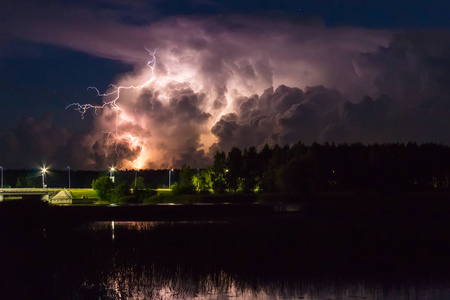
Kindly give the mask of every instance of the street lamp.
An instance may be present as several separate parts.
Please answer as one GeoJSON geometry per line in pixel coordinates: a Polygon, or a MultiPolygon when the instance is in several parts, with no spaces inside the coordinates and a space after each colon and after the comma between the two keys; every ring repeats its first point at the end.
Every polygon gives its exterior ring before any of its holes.
{"type": "Polygon", "coordinates": [[[1,189],[3,189],[3,168],[4,167],[0,166],[1,172],[1,189]]]}
{"type": "Polygon", "coordinates": [[[71,188],[71,180],[70,167],[69,166],[65,167],[68,169],[69,175],[69,191],[71,188]]]}
{"type": "Polygon", "coordinates": [[[200,170],[201,169],[197,168],[197,190],[199,190],[200,180],[200,170]]]}
{"type": "Polygon", "coordinates": [[[137,182],[137,176],[138,170],[135,170],[135,188],[136,190],[137,182]]]}
{"type": "Polygon", "coordinates": [[[171,187],[171,173],[172,173],[174,169],[170,169],[169,172],[169,190],[171,187]]]}
{"type": "Polygon", "coordinates": [[[43,188],[44,188],[46,187],[45,182],[45,174],[47,171],[47,170],[44,166],[41,171],[42,171],[42,180],[43,188]]]}
{"type": "Polygon", "coordinates": [[[114,173],[115,169],[116,168],[112,167],[110,169],[110,178],[113,183],[114,183],[114,173]]]}

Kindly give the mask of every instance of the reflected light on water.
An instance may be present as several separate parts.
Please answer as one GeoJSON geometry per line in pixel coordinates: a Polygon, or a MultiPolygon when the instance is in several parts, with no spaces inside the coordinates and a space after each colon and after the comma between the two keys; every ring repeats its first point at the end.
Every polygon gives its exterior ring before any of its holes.
{"type": "MultiPolygon", "coordinates": [[[[391,248],[389,243],[376,243],[361,242],[362,235],[355,239],[344,235],[348,230],[335,231],[324,237],[321,228],[326,228],[326,233],[340,225],[330,221],[323,227],[325,220],[297,221],[289,219],[279,220],[272,219],[219,222],[135,222],[111,221],[79,224],[71,226],[47,226],[41,229],[30,226],[22,230],[18,224],[3,232],[8,242],[0,247],[0,271],[5,289],[0,288],[0,299],[32,299],[44,294],[49,295],[48,299],[207,299],[215,300],[238,299],[252,300],[256,299],[355,300],[450,299],[450,273],[440,267],[450,251],[436,261],[439,265],[427,264],[422,268],[403,270],[413,262],[420,262],[422,252],[416,252],[417,244],[408,243],[404,248],[391,248]],[[393,255],[392,249],[400,249],[398,255],[384,263],[383,268],[377,268],[386,258],[385,253],[393,255]]],[[[443,242],[440,247],[448,245],[443,242]]]]}
{"type": "Polygon", "coordinates": [[[381,286],[374,287],[356,283],[345,286],[337,285],[333,283],[304,285],[300,281],[296,287],[277,282],[270,284],[261,283],[252,287],[244,285],[230,275],[222,271],[218,277],[211,275],[200,279],[193,277],[186,276],[180,273],[171,278],[159,277],[151,268],[143,273],[134,274],[132,268],[125,271],[120,270],[109,276],[105,285],[107,290],[106,299],[191,299],[214,300],[228,299],[247,300],[291,299],[318,300],[356,300],[360,299],[373,300],[433,299],[449,299],[450,291],[439,290],[435,287],[421,288],[414,286],[406,286],[387,291],[381,286]]]}
{"type": "MultiPolygon", "coordinates": [[[[208,228],[215,224],[223,224],[227,222],[131,222],[114,221],[110,222],[97,222],[89,225],[92,230],[101,232],[111,230],[114,248],[110,258],[110,268],[102,269],[103,279],[99,282],[92,282],[86,279],[83,285],[87,290],[103,290],[101,299],[209,299],[213,300],[226,299],[266,300],[271,299],[298,299],[313,300],[338,299],[345,300],[356,299],[379,300],[422,299],[450,299],[450,290],[436,287],[407,285],[388,290],[382,285],[376,282],[352,281],[343,281],[339,278],[317,279],[305,277],[290,278],[290,273],[282,274],[280,279],[275,275],[260,273],[256,269],[249,274],[236,272],[220,261],[220,254],[216,254],[220,262],[216,260],[214,252],[220,251],[217,245],[208,245],[209,239],[204,245],[202,239],[191,241],[195,245],[183,244],[173,244],[176,240],[184,237],[197,227],[208,228]],[[203,247],[211,247],[212,257],[202,257],[206,253],[203,247]],[[208,260],[208,267],[204,268],[198,266],[204,260],[208,260]],[[429,296],[439,290],[439,298],[429,296]],[[200,256],[192,259],[197,251],[200,256]]],[[[242,264],[246,264],[245,260],[235,257],[242,264]]],[[[212,226],[212,230],[206,232],[215,232],[216,227],[212,226]]],[[[254,251],[263,251],[255,247],[254,251]]]]}
{"type": "Polygon", "coordinates": [[[145,232],[152,231],[161,227],[170,227],[177,226],[185,224],[197,224],[201,225],[212,224],[224,224],[228,222],[224,221],[200,221],[196,222],[190,221],[177,221],[173,222],[167,221],[115,221],[107,222],[102,221],[98,222],[92,222],[87,225],[78,227],[82,230],[87,229],[91,231],[98,231],[96,232],[107,230],[109,227],[113,232],[116,230],[127,232],[132,231],[141,232],[145,232]]]}
{"type": "Polygon", "coordinates": [[[114,240],[115,236],[114,233],[115,225],[114,221],[111,221],[112,240],[114,240]]]}

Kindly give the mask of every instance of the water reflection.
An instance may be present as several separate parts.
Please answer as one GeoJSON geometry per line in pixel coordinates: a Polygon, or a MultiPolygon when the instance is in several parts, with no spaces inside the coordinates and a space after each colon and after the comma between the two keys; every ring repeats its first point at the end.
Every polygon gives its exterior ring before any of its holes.
{"type": "Polygon", "coordinates": [[[327,220],[267,220],[253,221],[207,222],[98,222],[66,227],[62,226],[19,229],[9,228],[0,232],[4,242],[0,248],[1,278],[4,288],[0,288],[0,298],[19,299],[45,298],[50,299],[384,299],[388,300],[407,299],[450,299],[450,280],[446,269],[450,264],[445,259],[450,243],[440,243],[438,248],[435,239],[429,239],[430,234],[420,233],[415,227],[413,238],[408,239],[408,232],[400,232],[404,237],[401,244],[380,242],[394,240],[391,223],[385,229],[365,227],[365,235],[359,235],[354,223],[344,224],[327,220]],[[444,254],[439,258],[436,249],[444,254]]]}
{"type": "MultiPolygon", "coordinates": [[[[141,253],[135,247],[130,245],[134,256],[125,258],[114,256],[112,269],[98,287],[105,288],[104,297],[115,299],[277,299],[438,299],[447,299],[450,295],[448,284],[442,285],[425,283],[419,286],[401,282],[393,287],[383,284],[376,280],[356,280],[352,278],[338,278],[321,274],[305,274],[300,270],[292,270],[287,264],[295,260],[294,256],[269,267],[258,270],[248,269],[246,265],[239,269],[227,268],[227,264],[220,264],[224,258],[215,253],[208,252],[203,259],[207,261],[206,269],[198,266],[190,259],[186,262],[186,256],[196,256],[188,248],[170,249],[162,260],[155,257],[151,261],[141,257],[141,253]],[[176,251],[171,258],[170,251],[176,251]],[[278,277],[280,270],[283,275],[278,277]]],[[[215,228],[221,235],[221,226],[232,229],[226,222],[97,222],[89,225],[91,230],[101,232],[110,229],[113,236],[115,229],[123,234],[122,238],[127,239],[134,233],[139,233],[141,238],[146,237],[145,233],[155,232],[159,229],[166,233],[178,230],[191,232],[210,226],[209,234],[215,228]]],[[[165,245],[155,245],[144,239],[139,240],[149,247],[148,258],[152,256],[151,247],[170,248],[172,235],[168,233],[165,239],[155,239],[165,245]]],[[[245,253],[239,252],[242,256],[235,255],[232,247],[237,246],[230,242],[228,252],[234,260],[245,262],[250,258],[245,253]]],[[[200,239],[192,239],[201,247],[208,247],[200,239]]],[[[82,286],[91,288],[96,285],[85,281],[82,286]]],[[[251,251],[265,251],[255,246],[251,251]]],[[[206,254],[200,248],[198,254],[206,254]]],[[[178,245],[180,236],[176,233],[178,245]]],[[[211,247],[215,252],[217,244],[211,247]]],[[[219,246],[227,246],[225,242],[219,246]]],[[[201,261],[203,257],[195,257],[201,261]]],[[[226,240],[226,236],[220,236],[226,240]]]]}

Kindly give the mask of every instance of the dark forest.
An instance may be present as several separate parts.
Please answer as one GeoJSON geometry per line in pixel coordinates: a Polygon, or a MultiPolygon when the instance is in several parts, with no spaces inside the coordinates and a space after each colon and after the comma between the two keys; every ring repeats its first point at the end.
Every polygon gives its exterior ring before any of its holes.
{"type": "MultiPolygon", "coordinates": [[[[196,189],[205,191],[212,190],[216,193],[237,192],[268,192],[309,193],[317,191],[374,191],[387,192],[449,190],[450,162],[450,148],[444,145],[434,144],[382,144],[364,145],[359,143],[353,144],[318,144],[306,145],[299,142],[293,145],[281,147],[277,145],[273,147],[265,146],[259,151],[254,147],[242,150],[234,146],[229,153],[217,152],[211,167],[204,169],[192,169],[186,166],[170,173],[172,184],[192,184],[196,189]]],[[[116,182],[123,182],[131,186],[137,176],[141,177],[148,188],[168,187],[169,170],[115,170],[116,182]]],[[[41,181],[40,170],[5,170],[5,187],[40,187],[41,181]]],[[[90,187],[93,180],[99,177],[108,175],[108,171],[79,171],[71,171],[72,187],[90,187]]],[[[45,177],[50,187],[68,187],[68,170],[53,170],[45,177]]]]}

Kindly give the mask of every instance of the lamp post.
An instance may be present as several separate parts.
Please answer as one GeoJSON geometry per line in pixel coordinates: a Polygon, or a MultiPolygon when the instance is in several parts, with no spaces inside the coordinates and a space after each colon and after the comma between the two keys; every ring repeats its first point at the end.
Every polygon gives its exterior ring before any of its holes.
{"type": "Polygon", "coordinates": [[[42,183],[44,189],[46,187],[45,182],[45,174],[47,171],[47,170],[44,166],[44,169],[43,167],[41,171],[42,171],[41,175],[42,173],[42,183]]]}
{"type": "Polygon", "coordinates": [[[171,189],[171,174],[173,170],[174,169],[170,169],[169,172],[169,189],[171,189]]]}
{"type": "Polygon", "coordinates": [[[1,189],[3,189],[3,168],[4,167],[0,166],[1,172],[1,189]]]}
{"type": "Polygon", "coordinates": [[[113,183],[114,183],[114,173],[115,169],[116,168],[112,167],[110,169],[110,178],[113,183]]]}
{"type": "Polygon", "coordinates": [[[137,186],[137,176],[138,170],[135,170],[135,190],[137,186]]]}
{"type": "Polygon", "coordinates": [[[201,169],[197,168],[197,189],[199,192],[200,178],[200,170],[201,169]]]}
{"type": "Polygon", "coordinates": [[[70,191],[71,188],[71,173],[70,175],[71,171],[70,173],[70,167],[69,166],[65,167],[68,169],[69,175],[69,186],[68,187],[70,191]]]}

